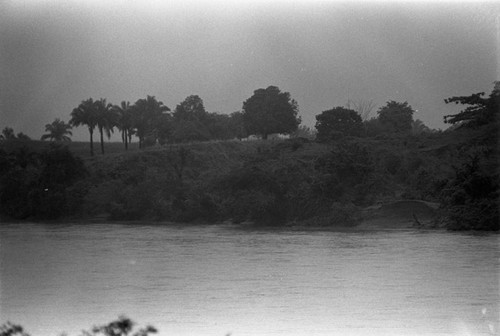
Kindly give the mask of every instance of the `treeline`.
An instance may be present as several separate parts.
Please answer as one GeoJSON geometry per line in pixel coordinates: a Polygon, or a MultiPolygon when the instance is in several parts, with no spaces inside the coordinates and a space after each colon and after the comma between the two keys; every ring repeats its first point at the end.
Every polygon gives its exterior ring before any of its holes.
{"type": "MultiPolygon", "coordinates": [[[[89,129],[90,141],[90,154],[94,155],[93,142],[94,129],[98,131],[100,136],[101,151],[104,155],[104,135],[109,138],[115,127],[121,132],[122,140],[126,150],[134,135],[139,139],[139,148],[160,144],[159,145],[197,141],[240,139],[252,134],[259,134],[264,138],[273,133],[280,133],[289,134],[297,130],[300,121],[297,103],[291,98],[289,92],[281,92],[278,87],[271,86],[265,89],[257,89],[253,95],[243,103],[243,110],[228,114],[210,113],[206,111],[202,99],[196,95],[189,96],[172,110],[153,96],[148,96],[144,99],[139,99],[133,104],[127,101],[123,101],[118,105],[109,104],[104,98],[95,101],[91,98],[81,102],[71,113],[71,119],[66,126],[85,126],[89,129]]],[[[53,124],[46,125],[46,130],[52,135],[56,128],[63,134],[68,132],[57,119],[53,124]]]]}
{"type": "MultiPolygon", "coordinates": [[[[113,220],[155,220],[179,222],[218,222],[228,220],[235,222],[249,221],[271,225],[276,225],[293,222],[305,225],[356,225],[360,209],[384,200],[417,199],[441,203],[441,222],[435,224],[455,230],[499,230],[498,118],[500,87],[497,82],[491,94],[484,98],[484,93],[447,99],[446,103],[459,103],[467,106],[462,112],[444,118],[454,125],[444,132],[416,131],[412,108],[406,103],[389,102],[378,110],[378,117],[364,121],[356,111],[343,107],[334,108],[317,115],[317,142],[298,137],[276,142],[262,141],[247,142],[231,141],[206,143],[200,142],[185,143],[169,140],[157,150],[141,151],[89,161],[85,166],[66,149],[54,147],[40,154],[34,155],[28,151],[0,152],[2,172],[0,182],[1,214],[14,218],[103,217],[113,220]]],[[[148,133],[161,142],[160,120],[149,124],[145,118],[142,144],[147,144],[148,133]]],[[[255,94],[260,112],[268,88],[255,94]]],[[[180,104],[175,112],[200,110],[192,104],[180,104]]],[[[269,122],[260,128],[262,139],[276,130],[268,126],[269,122]]],[[[295,107],[291,109],[289,125],[299,125],[295,107]]],[[[170,129],[168,139],[174,139],[174,130],[170,129]]],[[[289,106],[297,106],[286,96],[289,106]]],[[[186,124],[195,122],[186,117],[186,124]]],[[[252,105],[247,101],[246,108],[252,105]]]]}

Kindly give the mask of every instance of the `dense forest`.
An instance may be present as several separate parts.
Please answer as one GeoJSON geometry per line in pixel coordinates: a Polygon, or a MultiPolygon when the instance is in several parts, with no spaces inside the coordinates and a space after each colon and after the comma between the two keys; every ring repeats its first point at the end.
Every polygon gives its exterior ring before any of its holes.
{"type": "Polygon", "coordinates": [[[297,102],[274,86],[258,90],[244,102],[242,110],[228,115],[206,112],[201,97],[189,96],[172,111],[151,95],[132,104],[124,101],[119,105],[112,105],[102,98],[84,100],[71,112],[69,124],[57,119],[46,127],[42,139],[51,142],[36,141],[5,126],[0,143],[0,216],[6,220],[135,220],[212,223],[225,221],[258,223],[264,225],[287,225],[293,223],[305,226],[331,225],[352,226],[358,224],[363,208],[396,200],[420,200],[439,204],[438,216],[427,226],[444,227],[451,230],[499,230],[498,116],[500,97],[500,83],[496,82],[490,95],[481,93],[445,99],[445,103],[464,105],[460,113],[443,117],[452,126],[444,131],[431,130],[420,121],[413,118],[414,110],[407,102],[390,101],[378,109],[376,118],[367,119],[373,104],[360,102],[332,108],[317,115],[315,129],[301,125],[297,102]],[[87,126],[90,139],[85,155],[78,144],[70,141],[71,127],[87,126]],[[103,142],[116,127],[121,132],[124,150],[118,151],[115,144],[103,142]],[[101,156],[95,154],[94,130],[99,134],[101,156]],[[274,133],[282,135],[273,140],[274,133]]]}

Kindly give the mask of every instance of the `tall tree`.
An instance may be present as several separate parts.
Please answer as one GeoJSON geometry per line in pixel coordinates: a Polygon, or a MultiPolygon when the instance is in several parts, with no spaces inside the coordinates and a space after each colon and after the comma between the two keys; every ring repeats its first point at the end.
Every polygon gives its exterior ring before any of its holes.
{"type": "Polygon", "coordinates": [[[243,118],[245,126],[249,134],[260,134],[263,139],[267,139],[268,135],[275,133],[290,134],[296,130],[301,121],[300,117],[298,117],[298,105],[296,101],[291,98],[289,92],[281,92],[279,88],[275,86],[269,86],[268,88],[255,90],[253,95],[243,103],[243,118]]]}
{"type": "Polygon", "coordinates": [[[97,116],[97,127],[99,131],[100,135],[101,153],[104,154],[104,133],[109,140],[114,127],[118,124],[118,116],[111,103],[107,103],[106,99],[102,98],[94,102],[96,108],[97,116]]]}
{"type": "Polygon", "coordinates": [[[148,96],[144,99],[140,99],[134,104],[132,109],[133,113],[132,120],[133,120],[133,124],[136,130],[136,135],[139,139],[139,148],[144,147],[144,140],[148,137],[152,139],[156,142],[157,138],[157,124],[159,117],[171,109],[164,105],[163,102],[159,101],[153,96],[148,96]]]}
{"type": "Polygon", "coordinates": [[[209,115],[206,111],[202,99],[197,95],[191,95],[186,97],[184,101],[177,105],[173,115],[174,127],[173,134],[174,140],[178,142],[195,141],[205,141],[210,139],[211,135],[208,127],[209,119],[209,115]]]}
{"type": "Polygon", "coordinates": [[[92,157],[94,155],[93,142],[93,132],[97,125],[98,117],[96,108],[95,103],[92,98],[82,101],[71,113],[71,118],[69,122],[71,125],[77,127],[81,125],[85,125],[88,127],[90,138],[90,153],[92,157]]]}
{"type": "Polygon", "coordinates": [[[356,111],[342,107],[336,107],[330,110],[324,111],[315,117],[317,121],[315,126],[317,130],[317,139],[320,141],[326,141],[334,139],[338,137],[347,136],[360,136],[363,130],[362,118],[356,111]]]}
{"type": "Polygon", "coordinates": [[[132,136],[134,132],[132,117],[132,107],[128,101],[122,101],[120,105],[113,106],[113,109],[117,115],[118,120],[117,124],[117,128],[121,131],[122,136],[122,140],[124,144],[126,150],[128,150],[128,145],[132,136]]]}
{"type": "Polygon", "coordinates": [[[51,123],[45,125],[45,131],[49,133],[42,135],[41,140],[49,139],[52,141],[71,141],[70,137],[72,134],[71,130],[72,126],[66,123],[58,118],[57,118],[51,123]]]}
{"type": "Polygon", "coordinates": [[[462,124],[468,127],[475,127],[487,124],[498,120],[498,114],[500,110],[500,81],[494,82],[494,87],[488,98],[483,98],[484,92],[473,94],[469,96],[461,96],[445,99],[445,103],[452,103],[466,105],[470,105],[459,113],[452,115],[448,115],[444,116],[444,122],[452,124],[462,124]]]}
{"type": "Polygon", "coordinates": [[[380,108],[378,112],[379,116],[378,118],[380,122],[387,130],[391,132],[402,133],[407,133],[411,132],[413,119],[413,115],[414,111],[412,107],[406,102],[402,103],[394,101],[389,101],[386,105],[380,108]]]}

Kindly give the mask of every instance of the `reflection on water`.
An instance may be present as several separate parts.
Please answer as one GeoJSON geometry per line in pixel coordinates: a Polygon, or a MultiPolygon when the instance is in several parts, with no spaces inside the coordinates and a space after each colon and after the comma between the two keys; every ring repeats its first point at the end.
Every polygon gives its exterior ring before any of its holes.
{"type": "Polygon", "coordinates": [[[9,321],[21,324],[34,336],[55,336],[64,330],[73,336],[95,324],[104,324],[124,313],[143,325],[150,323],[158,328],[161,335],[257,335],[488,335],[498,331],[499,307],[499,257],[498,236],[439,232],[393,231],[335,232],[297,232],[241,230],[218,226],[197,226],[177,227],[126,225],[4,225],[0,229],[0,324],[9,321]]]}

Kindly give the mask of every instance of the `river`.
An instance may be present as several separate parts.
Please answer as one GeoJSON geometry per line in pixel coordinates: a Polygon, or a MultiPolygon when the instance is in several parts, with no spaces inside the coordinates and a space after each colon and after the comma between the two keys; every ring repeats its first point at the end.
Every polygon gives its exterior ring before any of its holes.
{"type": "Polygon", "coordinates": [[[498,333],[499,315],[499,236],[494,234],[455,233],[440,231],[391,230],[337,231],[307,231],[246,229],[217,225],[212,226],[89,224],[4,224],[0,224],[0,324],[9,321],[23,325],[32,336],[58,336],[62,331],[74,336],[96,324],[105,324],[124,314],[142,325],[151,324],[159,329],[159,335],[298,335],[490,335],[498,333]]]}

